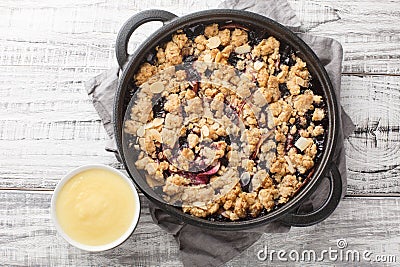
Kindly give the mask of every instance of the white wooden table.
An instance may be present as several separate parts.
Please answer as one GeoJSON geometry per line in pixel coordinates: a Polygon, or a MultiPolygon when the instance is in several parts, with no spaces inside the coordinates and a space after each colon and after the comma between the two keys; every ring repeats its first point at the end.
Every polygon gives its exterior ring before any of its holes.
{"type": "MultiPolygon", "coordinates": [[[[120,247],[103,253],[88,253],[69,246],[56,232],[50,220],[49,209],[52,192],[56,184],[65,172],[82,164],[101,163],[121,168],[113,155],[103,151],[107,136],[84,88],[84,82],[93,76],[115,65],[114,44],[117,32],[124,21],[137,11],[152,8],[166,9],[180,15],[194,11],[216,7],[220,1],[112,0],[28,0],[0,0],[0,261],[0,265],[47,265],[102,266],[121,265],[150,266],[181,266],[178,247],[172,237],[153,224],[148,213],[147,200],[142,196],[143,209],[139,225],[133,236],[120,247]]],[[[375,255],[394,255],[400,263],[400,132],[400,1],[357,0],[319,1],[291,0],[290,3],[303,23],[302,31],[335,38],[343,44],[344,54],[341,102],[357,125],[357,129],[345,143],[348,165],[348,194],[331,217],[318,225],[307,228],[294,228],[287,234],[266,234],[240,256],[228,262],[225,266],[249,266],[270,264],[257,260],[257,252],[266,245],[271,249],[297,250],[337,248],[337,240],[346,239],[348,249],[361,251],[368,250],[375,255]]],[[[324,260],[323,265],[385,266],[381,263],[355,263],[324,260]]],[[[135,35],[134,41],[142,38],[160,25],[151,22],[135,35]]],[[[304,266],[306,261],[290,265],[304,266]]],[[[288,263],[275,261],[274,264],[288,265],[288,263]]],[[[315,267],[323,264],[314,262],[315,267]]]]}

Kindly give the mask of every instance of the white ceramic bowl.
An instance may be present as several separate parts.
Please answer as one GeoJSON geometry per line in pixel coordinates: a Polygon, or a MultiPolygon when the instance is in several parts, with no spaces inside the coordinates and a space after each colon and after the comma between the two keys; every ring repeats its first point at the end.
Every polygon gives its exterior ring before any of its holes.
{"type": "Polygon", "coordinates": [[[72,245],[80,249],[88,251],[102,251],[110,249],[115,247],[119,245],[125,241],[132,233],[136,227],[139,219],[140,213],[140,202],[138,193],[136,189],[133,184],[132,180],[125,175],[121,172],[111,167],[105,165],[97,164],[91,165],[85,165],[77,168],[73,170],[63,177],[57,185],[51,200],[51,217],[56,228],[59,234],[67,241],[72,245]],[[56,201],[60,191],[67,182],[73,177],[77,174],[86,170],[90,170],[91,169],[103,169],[112,172],[116,174],[125,180],[132,190],[133,196],[136,203],[135,208],[134,214],[131,225],[125,233],[116,240],[110,243],[104,245],[94,246],[83,244],[76,241],[69,237],[64,231],[60,225],[57,218],[56,213],[56,201]]]}

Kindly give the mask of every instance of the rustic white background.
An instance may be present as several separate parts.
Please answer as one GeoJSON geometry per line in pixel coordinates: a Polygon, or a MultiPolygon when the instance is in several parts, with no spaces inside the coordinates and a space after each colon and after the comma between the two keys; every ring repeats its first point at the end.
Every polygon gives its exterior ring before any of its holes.
{"type": "MultiPolygon", "coordinates": [[[[71,247],[57,235],[49,216],[50,199],[55,185],[66,171],[83,164],[100,163],[121,167],[112,155],[103,150],[107,136],[84,88],[84,81],[115,65],[114,44],[117,32],[125,20],[137,11],[153,8],[165,9],[180,15],[198,10],[214,8],[221,1],[157,0],[0,0],[0,256],[0,265],[32,266],[49,265],[97,266],[124,265],[147,266],[181,266],[178,248],[173,238],[153,224],[147,210],[147,200],[142,196],[143,210],[139,225],[133,236],[119,248],[101,253],[87,253],[71,247]]],[[[288,234],[267,234],[240,256],[227,263],[226,266],[250,266],[267,264],[257,260],[256,253],[266,245],[273,249],[313,249],[317,250],[335,248],[337,239],[346,238],[349,249],[369,250],[376,254],[395,255],[400,263],[400,186],[399,182],[400,146],[400,2],[368,0],[356,1],[319,1],[291,0],[290,3],[302,22],[301,31],[335,38],[344,45],[344,58],[341,103],[357,125],[357,129],[345,143],[348,163],[348,195],[331,217],[319,225],[302,229],[294,229],[288,234]]],[[[134,36],[130,45],[131,51],[137,45],[136,41],[145,37],[160,24],[152,22],[142,27],[134,36]]],[[[342,263],[324,262],[328,265],[345,265],[342,263]]],[[[385,266],[375,262],[369,266],[385,266]]]]}

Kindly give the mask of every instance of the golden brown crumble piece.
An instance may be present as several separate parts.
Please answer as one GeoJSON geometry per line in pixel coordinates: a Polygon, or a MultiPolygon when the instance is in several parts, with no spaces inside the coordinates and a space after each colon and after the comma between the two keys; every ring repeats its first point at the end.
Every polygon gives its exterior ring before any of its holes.
{"type": "Polygon", "coordinates": [[[182,152],[182,156],[184,156],[187,160],[192,161],[193,161],[195,156],[193,150],[189,148],[183,148],[182,152]]]}
{"type": "Polygon", "coordinates": [[[157,47],[156,50],[157,51],[156,55],[158,62],[158,64],[162,64],[165,63],[166,59],[165,53],[163,48],[157,47]]]}
{"type": "Polygon", "coordinates": [[[260,202],[267,211],[271,211],[275,205],[275,200],[278,196],[278,190],[272,187],[271,188],[261,189],[259,192],[258,197],[260,201],[260,202]]]}
{"type": "Polygon", "coordinates": [[[289,90],[292,95],[298,95],[300,92],[300,87],[307,87],[308,85],[309,76],[310,76],[308,71],[306,67],[306,63],[301,60],[301,59],[297,57],[296,60],[296,64],[290,68],[289,74],[288,76],[288,80],[286,83],[289,90]]]}
{"type": "Polygon", "coordinates": [[[284,101],[278,101],[281,103],[282,107],[281,111],[277,119],[275,120],[274,121],[276,125],[280,125],[284,122],[288,122],[292,114],[293,109],[291,105],[288,104],[284,101]]]}
{"type": "Polygon", "coordinates": [[[268,70],[264,67],[263,67],[258,71],[257,76],[257,80],[260,87],[266,87],[269,78],[269,74],[268,70]]]}
{"type": "Polygon", "coordinates": [[[195,41],[196,47],[199,51],[202,51],[206,49],[207,40],[204,35],[200,35],[196,37],[194,41],[195,41]]]}
{"type": "Polygon", "coordinates": [[[193,148],[196,147],[199,142],[199,138],[198,135],[194,134],[189,134],[188,137],[188,142],[189,148],[193,148]]]}
{"type": "Polygon", "coordinates": [[[218,24],[211,24],[213,25],[206,26],[204,31],[204,35],[209,38],[214,36],[218,35],[219,31],[219,29],[218,24]]]}
{"type": "Polygon", "coordinates": [[[243,194],[242,192],[235,201],[234,208],[234,210],[233,211],[238,218],[242,218],[246,217],[247,213],[248,204],[246,200],[242,198],[243,194]]]}
{"type": "Polygon", "coordinates": [[[236,29],[232,32],[231,37],[231,43],[234,47],[238,47],[247,43],[248,39],[248,34],[244,30],[238,29],[236,29]]]}
{"type": "Polygon", "coordinates": [[[266,56],[273,53],[276,49],[277,50],[279,51],[279,47],[280,43],[273,37],[269,37],[268,39],[264,39],[256,46],[254,48],[252,52],[253,56],[255,57],[266,56]]]}
{"type": "Polygon", "coordinates": [[[187,77],[187,74],[185,70],[180,70],[176,71],[176,79],[179,81],[185,81],[187,77]]]}
{"type": "Polygon", "coordinates": [[[270,104],[268,107],[269,110],[274,117],[278,117],[279,115],[282,111],[282,103],[280,100],[279,102],[275,102],[270,104]]]}
{"type": "Polygon", "coordinates": [[[169,62],[174,65],[178,65],[178,64],[182,63],[182,57],[180,53],[181,50],[177,44],[171,41],[172,42],[168,42],[165,49],[165,57],[167,62],[169,62]]]}
{"type": "MultiPolygon", "coordinates": [[[[163,143],[164,144],[169,147],[172,148],[175,144],[177,140],[176,140],[177,138],[176,129],[167,129],[165,126],[162,130],[161,135],[162,135],[163,143]]],[[[164,154],[168,153],[167,150],[164,150],[164,154]]]]}
{"type": "Polygon", "coordinates": [[[279,100],[280,96],[281,96],[280,93],[278,79],[274,76],[272,75],[268,77],[267,88],[263,87],[262,86],[263,91],[262,91],[264,96],[268,103],[274,102],[278,100],[279,100]]]}
{"type": "Polygon", "coordinates": [[[167,97],[167,101],[164,106],[164,109],[169,112],[174,113],[178,112],[181,103],[178,95],[176,94],[171,94],[167,97]]]}
{"type": "Polygon", "coordinates": [[[247,138],[247,142],[251,145],[255,145],[259,142],[261,135],[260,129],[256,128],[252,128],[245,131],[245,134],[247,138]]]}
{"type": "Polygon", "coordinates": [[[286,203],[289,199],[296,191],[301,184],[302,183],[299,183],[295,175],[285,175],[278,187],[280,197],[279,199],[279,203],[286,203]]]}
{"type": "Polygon", "coordinates": [[[188,39],[185,34],[175,34],[174,36],[173,34],[172,41],[179,47],[177,48],[181,49],[185,46],[187,41],[188,41],[188,39]]]}
{"type": "Polygon", "coordinates": [[[219,31],[218,35],[220,39],[221,43],[221,45],[225,46],[229,45],[231,32],[230,31],[229,29],[224,29],[226,30],[219,31]]]}
{"type": "MultiPolygon", "coordinates": [[[[305,151],[305,155],[309,156],[312,159],[314,159],[317,153],[317,148],[316,144],[313,144],[309,146],[305,151]]],[[[310,168],[309,166],[308,168],[310,168]]]]}
{"type": "Polygon", "coordinates": [[[304,94],[300,95],[299,94],[296,98],[295,96],[294,104],[294,108],[298,111],[299,115],[303,115],[305,112],[311,108],[313,101],[313,95],[311,94],[304,94]]]}
{"type": "Polygon", "coordinates": [[[325,113],[323,109],[319,108],[316,108],[314,111],[312,118],[313,121],[320,121],[325,117],[325,113]]]}
{"type": "Polygon", "coordinates": [[[278,82],[280,83],[284,83],[286,80],[288,75],[289,69],[289,67],[285,65],[281,65],[280,67],[281,71],[277,76],[278,82]]]}
{"type": "Polygon", "coordinates": [[[241,197],[243,200],[247,202],[247,207],[248,211],[252,217],[254,217],[258,216],[261,211],[263,207],[263,206],[260,202],[260,201],[257,197],[257,192],[248,193],[244,192],[245,193],[241,193],[241,197]]]}
{"type": "Polygon", "coordinates": [[[312,132],[312,136],[316,137],[317,136],[322,135],[324,133],[324,129],[323,126],[319,125],[315,127],[312,132]]]}
{"type": "Polygon", "coordinates": [[[146,62],[140,66],[138,73],[135,76],[136,84],[139,85],[143,84],[143,83],[147,82],[148,79],[154,75],[155,75],[157,69],[156,68],[156,67],[146,62]]]}
{"type": "Polygon", "coordinates": [[[183,206],[182,208],[184,212],[189,213],[194,216],[202,218],[206,217],[208,215],[206,210],[201,208],[195,207],[183,206]]]}
{"type": "Polygon", "coordinates": [[[193,114],[199,114],[199,115],[203,113],[203,111],[202,100],[198,97],[194,97],[194,98],[187,101],[187,105],[185,107],[185,112],[193,114]]]}

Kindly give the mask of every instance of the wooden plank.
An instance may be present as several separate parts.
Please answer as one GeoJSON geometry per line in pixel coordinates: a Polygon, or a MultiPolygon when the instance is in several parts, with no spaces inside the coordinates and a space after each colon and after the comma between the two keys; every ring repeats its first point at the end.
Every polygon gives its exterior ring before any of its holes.
{"type": "MultiPolygon", "coordinates": [[[[80,26],[73,27],[69,25],[63,35],[70,34],[74,38],[58,38],[61,22],[72,23],[69,12],[62,17],[53,18],[58,21],[53,28],[48,26],[41,31],[34,25],[25,38],[40,38],[37,42],[12,39],[8,34],[19,34],[11,29],[6,31],[6,47],[3,47],[6,53],[2,54],[1,63],[7,65],[0,68],[0,105],[1,109],[0,120],[2,145],[4,158],[1,162],[3,167],[12,166],[11,159],[19,163],[18,158],[28,151],[33,151],[43,145],[44,141],[39,146],[34,143],[40,140],[50,140],[49,144],[54,146],[54,151],[70,149],[73,145],[72,140],[76,140],[76,148],[71,156],[76,157],[89,154],[97,154],[92,159],[102,162],[113,162],[113,157],[103,151],[103,140],[107,139],[95,111],[86,95],[83,82],[107,67],[113,56],[110,44],[101,45],[102,38],[83,38],[74,35],[80,26]],[[39,35],[47,31],[57,31],[50,35],[39,35]],[[81,51],[83,45],[94,51],[81,51]],[[21,147],[18,142],[7,141],[24,140],[21,147]],[[81,146],[82,140],[86,140],[88,144],[81,146]],[[86,150],[96,148],[95,153],[86,150]],[[99,41],[98,45],[88,43],[99,41]],[[7,45],[10,40],[15,43],[7,45]],[[78,151],[80,146],[85,150],[78,151]],[[34,45],[42,45],[41,49],[34,45]],[[52,41],[48,38],[57,38],[52,41]]],[[[349,193],[398,192],[399,186],[396,178],[398,173],[397,137],[395,130],[398,125],[398,96],[397,85],[399,81],[397,77],[351,77],[345,76],[343,80],[342,102],[360,128],[358,135],[351,137],[351,142],[347,143],[349,167],[349,193]],[[368,124],[373,125],[379,121],[379,126],[376,131],[370,131],[368,124]],[[370,104],[378,107],[374,112],[370,108],[370,104]],[[394,147],[390,150],[385,148],[394,147]],[[361,157],[356,156],[361,153],[361,157]]],[[[43,153],[56,154],[48,149],[38,151],[31,162],[37,163],[21,163],[16,170],[3,172],[1,185],[13,187],[17,184],[29,187],[44,187],[53,188],[57,179],[65,170],[65,161],[60,154],[59,160],[55,157],[50,170],[43,176],[43,165],[49,158],[43,153]],[[21,181],[29,175],[28,183],[21,181]]],[[[332,9],[328,3],[316,4],[306,2],[292,1],[297,12],[304,15],[301,19],[305,21],[305,28],[312,30],[335,22],[332,9]],[[314,14],[323,14],[322,18],[314,14]]],[[[22,28],[22,22],[18,16],[26,15],[27,11],[38,12],[31,20],[40,20],[42,12],[48,12],[79,9],[68,4],[52,3],[36,5],[26,1],[13,13],[8,16],[10,23],[22,28]]],[[[82,9],[100,7],[104,4],[93,1],[82,9]]],[[[360,12],[352,9],[344,2],[339,1],[338,6],[343,5],[344,10],[350,9],[347,13],[360,12]]],[[[3,6],[0,10],[7,13],[13,4],[9,3],[8,7],[3,6]]],[[[385,3],[382,10],[393,8],[390,3],[385,3]]],[[[184,13],[186,9],[178,5],[180,11],[184,13]]],[[[127,6],[122,5],[113,8],[120,9],[127,6]]],[[[115,4],[107,3],[107,9],[115,4]]],[[[372,7],[359,7],[363,10],[372,7]]],[[[141,8],[133,4],[133,8],[141,8]]],[[[183,1],[182,5],[189,4],[183,1]]],[[[88,14],[85,10],[82,14],[88,14]]],[[[109,41],[108,37],[103,40],[109,41]]]]}
{"type": "Polygon", "coordinates": [[[400,259],[400,232],[397,226],[400,220],[399,211],[400,198],[347,198],[339,204],[338,209],[325,221],[317,225],[305,228],[294,228],[287,234],[267,234],[239,257],[237,257],[230,262],[225,266],[331,266],[397,266],[400,259]],[[329,260],[328,254],[324,256],[324,260],[319,262],[313,261],[296,261],[290,260],[289,255],[290,251],[295,250],[301,255],[303,251],[311,250],[316,252],[318,258],[321,259],[321,251],[330,249],[338,251],[338,260],[329,260]],[[269,252],[282,250],[286,251],[287,262],[283,261],[279,261],[276,253],[273,261],[270,260],[260,261],[257,256],[260,250],[265,250],[265,245],[269,252]],[[386,263],[377,262],[379,256],[392,256],[394,261],[386,263]],[[357,251],[360,255],[360,262],[353,259],[349,251],[357,251]],[[337,246],[339,241],[343,244],[348,243],[346,247],[342,249],[337,246]],[[366,252],[371,261],[363,260],[362,255],[366,252]],[[343,256],[343,260],[339,260],[341,252],[343,256]]]}
{"type": "MultiPolygon", "coordinates": [[[[100,253],[88,253],[69,246],[56,232],[50,219],[49,210],[51,193],[39,192],[7,191],[0,191],[0,265],[21,265],[92,266],[130,265],[135,266],[181,266],[178,248],[172,236],[161,230],[158,226],[154,225],[148,212],[148,201],[142,197],[141,201],[143,206],[139,224],[133,235],[118,248],[100,253]]],[[[257,260],[257,252],[266,245],[271,249],[279,250],[283,249],[287,251],[312,249],[318,251],[331,247],[335,250],[337,239],[345,239],[348,244],[348,249],[363,251],[368,250],[376,254],[396,255],[399,262],[400,232],[397,226],[400,220],[400,198],[349,198],[344,200],[330,218],[318,225],[306,228],[294,228],[287,234],[266,234],[257,242],[242,254],[224,266],[263,266],[271,263],[257,260]]],[[[287,266],[286,262],[279,262],[275,261],[273,266],[287,266]]],[[[334,266],[335,262],[324,261],[324,265],[334,266]]],[[[289,266],[304,266],[304,263],[294,263],[289,266]]],[[[310,266],[321,266],[315,262],[310,266]]],[[[340,261],[335,263],[341,265],[340,261]]]]}
{"type": "Polygon", "coordinates": [[[47,67],[45,66],[32,68],[19,66],[15,67],[5,66],[0,66],[0,121],[11,121],[15,120],[22,121],[26,123],[41,122],[45,122],[50,123],[59,121],[98,120],[99,118],[91,103],[84,86],[84,82],[100,72],[101,70],[81,68],[47,67]]]}
{"type": "Polygon", "coordinates": [[[84,138],[82,139],[64,140],[60,139],[50,140],[43,139],[23,140],[12,141],[8,140],[1,140],[0,143],[0,188],[14,188],[18,187],[25,188],[54,189],[58,181],[69,171],[80,166],[88,164],[104,164],[119,168],[121,167],[112,153],[104,151],[105,140],[101,139],[96,140],[92,139],[88,140],[84,138]]]}
{"type": "MultiPolygon", "coordinates": [[[[115,64],[114,45],[117,32],[124,21],[133,14],[141,10],[156,8],[165,9],[180,15],[200,10],[213,8],[217,7],[220,1],[197,1],[181,0],[172,2],[155,0],[147,1],[102,1],[88,0],[76,2],[50,1],[23,1],[7,1],[0,8],[0,15],[3,19],[0,23],[0,28],[3,34],[0,38],[0,64],[4,65],[70,67],[80,67],[107,68],[115,64]]],[[[303,24],[301,31],[323,36],[332,37],[340,41],[345,49],[343,71],[350,73],[383,73],[400,74],[400,44],[399,40],[400,26],[398,22],[398,4],[394,1],[385,1],[361,0],[349,2],[345,0],[335,1],[322,1],[290,0],[292,5],[303,24]]],[[[130,50],[134,49],[138,44],[135,40],[141,40],[160,26],[158,22],[145,25],[137,31],[131,39],[130,50]]]]}
{"type": "MultiPolygon", "coordinates": [[[[116,161],[113,155],[104,151],[104,145],[108,138],[90,101],[80,101],[80,97],[86,97],[80,89],[69,89],[61,85],[57,90],[64,94],[70,95],[75,101],[64,100],[57,104],[48,104],[41,102],[41,95],[50,98],[54,93],[50,88],[36,89],[37,96],[31,102],[19,103],[17,115],[12,115],[12,108],[6,108],[7,112],[0,112],[0,179],[0,187],[46,188],[51,190],[67,170],[88,163],[102,163],[115,165],[116,161]],[[81,121],[86,118],[93,120],[81,121]]],[[[357,133],[352,135],[346,145],[348,172],[348,184],[349,194],[388,193],[398,193],[400,189],[398,179],[400,159],[399,144],[400,92],[397,87],[400,82],[400,77],[392,76],[348,76],[343,76],[341,100],[344,108],[352,118],[357,126],[357,133]]],[[[18,92],[9,92],[16,101],[10,102],[9,106],[16,105],[18,92]]]]}
{"type": "Polygon", "coordinates": [[[29,265],[73,266],[118,266],[124,265],[147,266],[161,263],[165,266],[175,266],[180,263],[177,254],[177,246],[172,236],[164,232],[152,223],[147,202],[142,200],[144,204],[139,223],[134,235],[118,248],[109,251],[98,253],[90,253],[81,251],[67,244],[56,232],[51,221],[49,208],[51,193],[36,192],[30,193],[14,191],[1,191],[0,196],[0,265],[6,265],[25,266],[29,265]]]}
{"type": "MultiPolygon", "coordinates": [[[[83,164],[102,163],[119,167],[113,155],[102,150],[107,137],[84,89],[83,82],[115,64],[114,42],[118,29],[129,16],[140,10],[152,8],[167,9],[179,15],[218,6],[219,1],[201,1],[181,0],[172,2],[156,0],[142,1],[101,1],[97,0],[71,1],[4,0],[0,6],[0,52],[0,188],[27,188],[51,190],[66,171],[83,164]]],[[[86,253],[67,245],[56,233],[49,216],[50,193],[5,190],[0,192],[0,265],[103,266],[180,266],[178,247],[172,237],[153,224],[147,211],[148,203],[142,196],[143,209],[140,223],[134,235],[119,248],[101,253],[86,253]]],[[[399,77],[365,76],[343,76],[342,103],[357,125],[357,130],[346,143],[346,148],[349,172],[349,194],[399,193],[399,101],[399,77]]],[[[400,75],[400,55],[398,13],[398,3],[391,1],[324,1],[289,0],[303,22],[302,31],[335,38],[343,43],[345,53],[343,71],[347,73],[375,73],[400,75]]],[[[399,214],[399,197],[387,198],[353,198],[343,200],[337,211],[324,223],[305,229],[294,229],[288,234],[267,234],[243,254],[224,266],[248,266],[261,265],[288,266],[287,262],[258,261],[257,254],[266,244],[270,250],[307,250],[336,249],[337,240],[346,239],[349,249],[372,251],[374,255],[395,255],[400,261],[399,214]]],[[[160,25],[152,23],[142,27],[131,40],[141,40],[160,25]]],[[[324,265],[367,265],[368,263],[328,262],[324,261],[324,265]]],[[[304,266],[306,262],[288,264],[292,266],[304,266]]],[[[130,50],[139,44],[131,41],[130,50]]],[[[314,262],[310,266],[322,266],[314,262]]],[[[375,267],[381,263],[369,263],[375,267]]]]}
{"type": "Polygon", "coordinates": [[[397,1],[368,1],[362,0],[350,1],[346,0],[332,1],[327,0],[323,1],[290,0],[291,6],[295,9],[298,16],[302,23],[301,31],[308,32],[311,34],[333,38],[341,42],[343,46],[344,52],[343,72],[350,73],[373,73],[400,74],[400,26],[398,23],[399,7],[397,1]]]}
{"type": "MultiPolygon", "coordinates": [[[[81,121],[72,120],[49,122],[42,121],[36,122],[31,122],[28,120],[24,121],[14,120],[4,120],[0,121],[0,139],[13,141],[20,140],[77,140],[75,141],[84,140],[101,140],[106,141],[108,137],[105,132],[102,123],[96,113],[97,120],[81,121]]],[[[15,146],[19,144],[11,143],[6,145],[10,147],[15,146]]],[[[56,109],[51,112],[57,111],[56,109]]]]}
{"type": "Polygon", "coordinates": [[[350,194],[387,193],[396,193],[400,192],[400,186],[398,178],[400,170],[400,134],[399,130],[400,122],[400,92],[398,88],[400,77],[378,76],[361,77],[353,76],[344,76],[342,82],[342,87],[341,102],[344,107],[355,123],[357,128],[355,133],[351,135],[345,145],[346,149],[348,172],[348,190],[350,194]]]}

